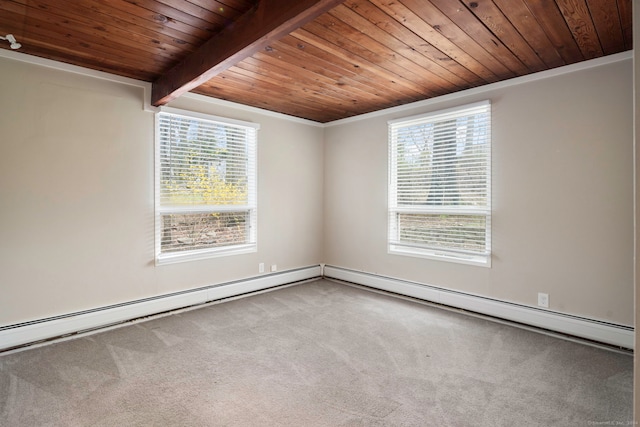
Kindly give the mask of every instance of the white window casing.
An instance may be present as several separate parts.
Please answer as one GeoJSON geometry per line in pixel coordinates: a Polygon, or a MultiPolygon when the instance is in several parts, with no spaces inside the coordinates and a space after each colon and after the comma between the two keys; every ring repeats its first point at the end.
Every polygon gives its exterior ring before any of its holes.
{"type": "Polygon", "coordinates": [[[388,249],[390,253],[450,261],[489,267],[491,262],[491,107],[489,101],[481,102],[422,115],[388,122],[389,134],[389,174],[388,249]]]}
{"type": "Polygon", "coordinates": [[[256,176],[257,124],[233,120],[163,107],[156,115],[156,210],[156,264],[160,264],[252,252],[257,251],[257,193],[256,176]]]}

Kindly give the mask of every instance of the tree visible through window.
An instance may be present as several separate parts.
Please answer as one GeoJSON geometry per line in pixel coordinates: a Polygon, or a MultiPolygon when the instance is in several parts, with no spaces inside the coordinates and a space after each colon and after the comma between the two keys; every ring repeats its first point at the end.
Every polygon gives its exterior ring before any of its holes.
{"type": "Polygon", "coordinates": [[[490,263],[490,156],[491,128],[490,105],[486,102],[439,112],[424,116],[389,122],[390,173],[389,194],[389,249],[393,253],[433,257],[485,265],[490,263]]]}
{"type": "Polygon", "coordinates": [[[256,205],[255,162],[256,126],[175,113],[161,112],[157,116],[158,147],[157,170],[158,204],[158,229],[157,233],[158,261],[207,256],[255,249],[256,237],[256,205]]]}

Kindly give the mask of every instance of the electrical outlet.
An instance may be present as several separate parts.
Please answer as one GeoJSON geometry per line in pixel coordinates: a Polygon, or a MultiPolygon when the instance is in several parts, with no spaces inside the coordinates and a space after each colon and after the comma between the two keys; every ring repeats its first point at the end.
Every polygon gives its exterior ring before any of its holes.
{"type": "Polygon", "coordinates": [[[546,308],[550,307],[549,306],[549,294],[545,293],[538,293],[538,306],[546,308]]]}
{"type": "Polygon", "coordinates": [[[259,273],[264,273],[265,271],[265,264],[263,263],[259,263],[259,273]]]}
{"type": "Polygon", "coordinates": [[[270,270],[272,272],[276,272],[277,270],[277,266],[276,264],[272,264],[270,270]]]}

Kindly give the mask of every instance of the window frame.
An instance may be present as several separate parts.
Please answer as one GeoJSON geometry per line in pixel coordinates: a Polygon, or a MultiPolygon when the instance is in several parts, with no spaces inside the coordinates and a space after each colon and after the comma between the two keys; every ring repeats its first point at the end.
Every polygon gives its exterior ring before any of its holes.
{"type": "Polygon", "coordinates": [[[491,123],[492,119],[491,104],[489,100],[478,102],[388,121],[388,190],[387,249],[389,254],[408,256],[486,267],[490,268],[492,256],[491,247],[491,223],[492,209],[491,205],[492,175],[492,144],[491,123]],[[438,116],[446,121],[445,117],[469,110],[482,107],[487,108],[489,129],[487,138],[488,150],[486,158],[486,206],[479,207],[463,206],[401,206],[397,200],[397,147],[394,137],[394,133],[399,127],[438,122],[438,116]],[[485,216],[485,253],[481,254],[452,248],[437,248],[426,245],[405,243],[399,244],[398,214],[408,213],[444,215],[466,215],[485,216]]]}
{"type": "Polygon", "coordinates": [[[169,107],[162,106],[154,115],[155,147],[154,179],[155,195],[154,209],[155,225],[154,235],[155,241],[155,266],[167,264],[243,254],[256,252],[258,244],[257,237],[257,157],[259,124],[169,107]],[[249,170],[247,188],[248,203],[243,205],[204,205],[162,206],[161,201],[161,137],[160,124],[162,113],[227,126],[242,127],[253,130],[255,137],[247,141],[253,147],[247,147],[250,153],[247,164],[249,170]],[[249,243],[173,252],[162,252],[162,216],[170,213],[183,214],[239,212],[246,211],[249,216],[249,243]]]}

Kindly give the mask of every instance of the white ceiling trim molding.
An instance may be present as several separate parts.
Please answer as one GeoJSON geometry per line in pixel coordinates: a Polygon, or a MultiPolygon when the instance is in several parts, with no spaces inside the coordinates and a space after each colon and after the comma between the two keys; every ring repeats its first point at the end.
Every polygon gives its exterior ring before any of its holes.
{"type": "MultiPolygon", "coordinates": [[[[87,68],[56,61],[14,51],[4,49],[0,49],[0,58],[5,58],[76,74],[132,86],[139,87],[144,91],[143,95],[144,99],[143,110],[150,112],[157,112],[158,108],[151,105],[150,99],[151,95],[152,82],[147,82],[87,68]]],[[[318,127],[325,127],[322,123],[260,108],[188,92],[180,97],[208,103],[218,106],[240,110],[318,127]]]]}
{"type": "Polygon", "coordinates": [[[231,108],[252,113],[259,114],[275,118],[287,120],[293,122],[319,127],[325,127],[325,124],[318,122],[289,115],[260,108],[237,103],[230,101],[189,92],[187,92],[177,99],[182,99],[182,98],[195,100],[227,108],[231,108]]]}
{"type": "MultiPolygon", "coordinates": [[[[619,53],[535,73],[477,87],[450,94],[359,115],[326,123],[322,123],[264,109],[193,93],[185,93],[182,97],[212,104],[228,108],[234,108],[240,110],[299,123],[323,128],[350,123],[418,108],[428,107],[444,102],[482,94],[487,92],[580,71],[631,59],[633,59],[633,51],[619,53]]],[[[157,112],[157,108],[152,106],[150,102],[152,83],[116,75],[30,55],[5,49],[0,49],[0,58],[6,58],[41,66],[123,84],[139,87],[144,91],[143,107],[145,111],[157,112]]]]}
{"type": "Polygon", "coordinates": [[[471,96],[484,94],[488,92],[536,81],[572,73],[618,62],[633,59],[633,54],[631,50],[623,52],[577,63],[522,76],[461,91],[424,100],[363,114],[356,116],[325,123],[323,127],[328,127],[350,123],[414,109],[432,106],[444,102],[464,98],[471,96]]]}

